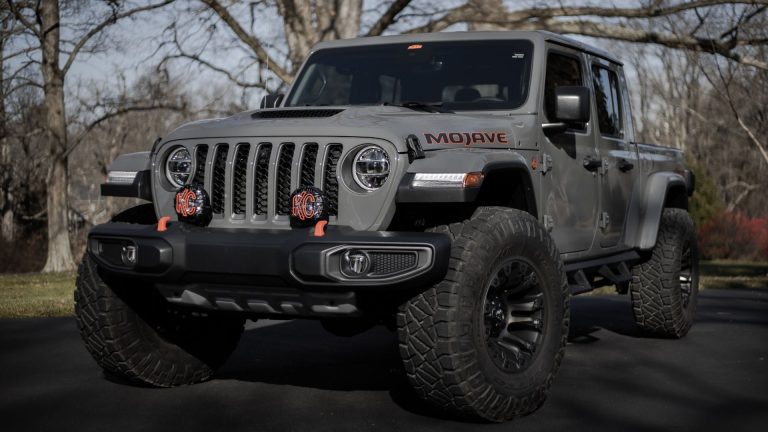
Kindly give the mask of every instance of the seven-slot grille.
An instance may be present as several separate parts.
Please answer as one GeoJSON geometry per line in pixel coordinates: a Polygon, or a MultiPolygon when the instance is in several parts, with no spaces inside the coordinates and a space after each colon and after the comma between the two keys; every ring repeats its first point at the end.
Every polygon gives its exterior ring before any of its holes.
{"type": "Polygon", "coordinates": [[[203,184],[210,193],[211,205],[214,215],[221,218],[233,220],[251,218],[255,220],[265,220],[270,216],[288,216],[291,209],[290,194],[296,187],[319,186],[326,192],[331,215],[338,215],[338,188],[337,171],[343,148],[341,143],[258,142],[254,143],[235,143],[199,144],[194,146],[196,168],[193,177],[194,182],[203,184]]]}

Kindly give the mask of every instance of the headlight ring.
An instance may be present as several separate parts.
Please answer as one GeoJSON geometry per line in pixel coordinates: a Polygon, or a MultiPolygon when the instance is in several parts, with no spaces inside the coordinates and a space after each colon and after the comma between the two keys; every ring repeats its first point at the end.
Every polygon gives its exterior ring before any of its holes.
{"type": "Polygon", "coordinates": [[[375,145],[369,145],[358,151],[354,158],[352,166],[353,176],[355,183],[360,187],[366,191],[374,191],[380,188],[385,184],[390,172],[390,164],[388,155],[386,151],[380,147],[375,145]]]}
{"type": "Polygon", "coordinates": [[[190,177],[192,172],[192,158],[190,152],[184,147],[179,147],[172,150],[166,158],[165,167],[165,173],[166,177],[173,187],[180,188],[186,184],[190,177]]]}

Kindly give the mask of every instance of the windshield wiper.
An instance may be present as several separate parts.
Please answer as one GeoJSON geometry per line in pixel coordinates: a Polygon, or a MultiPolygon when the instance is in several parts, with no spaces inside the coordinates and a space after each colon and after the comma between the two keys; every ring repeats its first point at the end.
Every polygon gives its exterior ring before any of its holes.
{"type": "Polygon", "coordinates": [[[415,110],[423,111],[433,113],[454,113],[452,111],[442,108],[442,103],[430,103],[415,101],[408,101],[398,104],[384,103],[384,105],[398,106],[415,110]]]}

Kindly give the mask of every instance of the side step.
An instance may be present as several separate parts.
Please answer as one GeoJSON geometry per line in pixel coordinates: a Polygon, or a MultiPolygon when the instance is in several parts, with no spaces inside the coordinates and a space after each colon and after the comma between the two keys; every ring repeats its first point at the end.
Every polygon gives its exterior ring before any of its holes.
{"type": "Polygon", "coordinates": [[[631,273],[629,269],[630,265],[639,260],[640,256],[634,251],[629,251],[618,254],[586,261],[566,264],[565,268],[570,288],[573,295],[579,294],[591,291],[596,288],[608,285],[616,285],[618,293],[626,293],[627,285],[631,280],[631,273]]]}

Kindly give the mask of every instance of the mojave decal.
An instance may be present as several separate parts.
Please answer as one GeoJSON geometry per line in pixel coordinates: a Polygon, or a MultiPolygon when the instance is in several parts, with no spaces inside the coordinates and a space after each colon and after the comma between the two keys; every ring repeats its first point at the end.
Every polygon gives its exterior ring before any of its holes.
{"type": "Polygon", "coordinates": [[[427,144],[445,144],[462,145],[466,146],[482,144],[509,144],[508,134],[506,132],[491,131],[487,132],[450,132],[428,133],[424,133],[427,144]]]}

